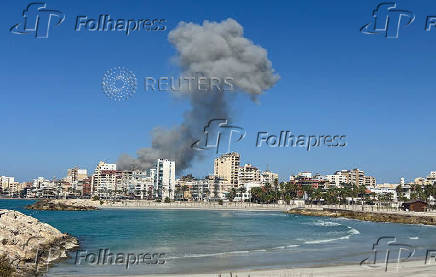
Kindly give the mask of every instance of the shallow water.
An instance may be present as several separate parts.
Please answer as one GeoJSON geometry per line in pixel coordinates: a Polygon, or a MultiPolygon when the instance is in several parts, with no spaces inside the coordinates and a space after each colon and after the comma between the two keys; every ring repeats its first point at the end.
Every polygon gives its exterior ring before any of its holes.
{"type": "Polygon", "coordinates": [[[70,259],[50,269],[50,275],[65,274],[112,274],[183,273],[217,272],[248,269],[310,266],[323,264],[358,263],[369,256],[374,243],[382,236],[394,236],[398,243],[407,244],[416,250],[411,258],[424,260],[427,249],[436,249],[436,228],[432,226],[366,222],[348,219],[289,215],[279,212],[214,211],[192,210],[139,210],[111,209],[96,211],[77,212],[65,211],[38,211],[24,210],[23,207],[32,201],[20,200],[0,200],[0,208],[16,209],[50,224],[63,232],[67,232],[79,238],[81,245],[79,252],[73,252],[70,259]],[[92,265],[92,254],[85,259],[86,254],[97,253],[105,249],[114,255],[118,253],[125,257],[130,253],[135,257],[137,263],[129,265],[127,270],[125,261],[120,265],[109,265],[100,261],[92,265]],[[146,264],[139,254],[160,253],[164,264],[146,264]]]}

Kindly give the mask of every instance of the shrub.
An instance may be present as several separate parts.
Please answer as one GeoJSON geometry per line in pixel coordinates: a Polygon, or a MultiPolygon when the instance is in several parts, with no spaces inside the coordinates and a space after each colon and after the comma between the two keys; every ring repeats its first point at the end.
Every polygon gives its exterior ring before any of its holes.
{"type": "Polygon", "coordinates": [[[164,200],[165,203],[170,203],[171,202],[169,198],[170,197],[166,197],[164,200]]]}
{"type": "Polygon", "coordinates": [[[92,200],[95,201],[99,200],[99,197],[95,195],[95,196],[92,197],[92,200]]]}
{"type": "Polygon", "coordinates": [[[223,200],[221,199],[219,199],[218,202],[219,205],[223,205],[223,200]]]}

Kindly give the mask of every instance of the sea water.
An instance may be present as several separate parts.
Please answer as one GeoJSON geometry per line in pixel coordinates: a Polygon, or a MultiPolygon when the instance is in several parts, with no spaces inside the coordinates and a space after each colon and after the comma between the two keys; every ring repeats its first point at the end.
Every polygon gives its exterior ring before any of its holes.
{"type": "MultiPolygon", "coordinates": [[[[0,208],[14,209],[34,217],[78,238],[80,242],[80,250],[69,253],[72,257],[48,270],[50,275],[86,275],[99,274],[133,275],[153,273],[205,273],[255,269],[301,267],[341,264],[357,264],[369,257],[374,250],[382,245],[374,245],[380,237],[387,236],[394,237],[397,243],[413,247],[415,252],[411,258],[424,261],[427,250],[436,248],[436,227],[430,226],[367,222],[342,218],[336,218],[290,215],[282,212],[244,211],[122,209],[106,209],[95,211],[45,211],[25,210],[24,206],[32,202],[27,200],[0,200],[0,208]],[[114,254],[162,254],[158,264],[146,263],[142,260],[134,264],[119,264],[97,263],[85,258],[87,254],[96,253],[105,249],[114,254]]],[[[396,253],[392,252],[391,257],[397,258],[396,253]]],[[[379,244],[387,242],[383,239],[379,244]]]]}

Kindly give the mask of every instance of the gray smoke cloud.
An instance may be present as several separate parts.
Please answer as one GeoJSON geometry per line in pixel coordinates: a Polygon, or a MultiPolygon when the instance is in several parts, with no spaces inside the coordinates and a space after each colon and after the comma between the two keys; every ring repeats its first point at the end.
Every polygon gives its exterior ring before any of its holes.
{"type": "MultiPolygon", "coordinates": [[[[195,77],[200,73],[208,79],[215,78],[222,80],[231,78],[236,91],[244,91],[253,97],[270,88],[278,81],[279,77],[274,71],[271,63],[268,59],[266,50],[243,37],[243,28],[236,20],[228,19],[221,22],[214,22],[204,21],[202,25],[192,23],[180,22],[176,28],[169,33],[169,41],[177,50],[176,58],[183,76],[195,77]]],[[[159,158],[175,160],[178,173],[190,167],[194,158],[202,158],[203,153],[192,149],[190,145],[201,137],[203,129],[209,120],[219,118],[231,120],[228,107],[226,93],[219,89],[212,89],[206,92],[187,88],[185,96],[190,98],[191,109],[185,113],[183,123],[179,126],[169,130],[158,127],[151,132],[152,138],[152,144],[150,148],[138,149],[136,158],[124,154],[120,156],[117,165],[120,169],[147,169],[152,167],[154,162],[159,158]]]]}

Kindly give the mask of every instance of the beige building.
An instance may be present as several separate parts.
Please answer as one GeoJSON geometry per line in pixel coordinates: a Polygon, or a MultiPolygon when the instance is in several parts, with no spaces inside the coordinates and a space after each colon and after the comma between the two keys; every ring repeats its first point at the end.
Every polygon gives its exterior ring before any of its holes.
{"type": "Polygon", "coordinates": [[[232,153],[225,154],[219,157],[214,160],[214,176],[215,176],[228,182],[234,187],[238,186],[239,171],[240,163],[240,155],[234,152],[232,153]]]}
{"type": "Polygon", "coordinates": [[[260,183],[261,181],[261,173],[259,169],[255,167],[250,164],[246,164],[242,167],[239,167],[238,180],[238,184],[240,185],[250,183],[260,183]]]}
{"type": "Polygon", "coordinates": [[[225,180],[213,175],[211,175],[206,177],[207,184],[209,192],[209,198],[212,199],[224,199],[226,194],[230,191],[233,186],[226,180],[225,180]]]}
{"type": "Polygon", "coordinates": [[[75,167],[77,168],[72,168],[67,170],[67,175],[65,179],[67,182],[72,183],[76,183],[80,181],[82,181],[88,177],[87,171],[86,169],[82,169],[75,167]]]}
{"type": "Polygon", "coordinates": [[[13,177],[0,176],[0,183],[2,190],[8,190],[11,184],[15,183],[15,178],[13,177]]]}
{"type": "Polygon", "coordinates": [[[278,182],[279,177],[277,173],[274,173],[268,170],[267,170],[261,173],[261,181],[262,185],[271,184],[272,186],[275,182],[276,181],[278,182]]]}
{"type": "Polygon", "coordinates": [[[344,170],[338,171],[332,176],[333,175],[328,175],[328,177],[329,181],[334,179],[336,184],[337,182],[335,181],[339,181],[339,183],[345,183],[358,186],[364,185],[365,186],[375,186],[376,184],[376,180],[374,177],[370,176],[365,176],[365,172],[359,169],[353,169],[351,170],[344,170]],[[335,175],[339,175],[342,177],[332,177],[335,175]]]}
{"type": "Polygon", "coordinates": [[[365,176],[364,179],[364,185],[367,186],[376,186],[376,181],[375,177],[369,176],[365,176]]]}

